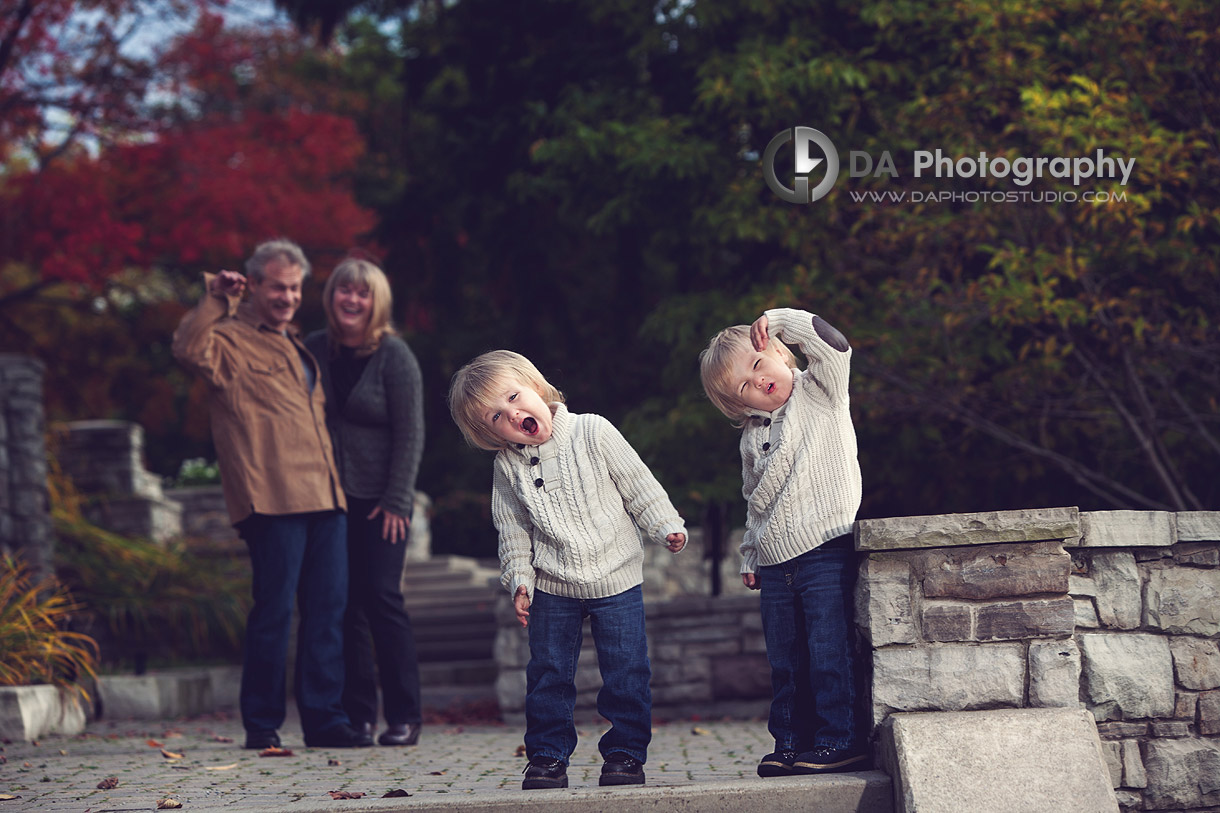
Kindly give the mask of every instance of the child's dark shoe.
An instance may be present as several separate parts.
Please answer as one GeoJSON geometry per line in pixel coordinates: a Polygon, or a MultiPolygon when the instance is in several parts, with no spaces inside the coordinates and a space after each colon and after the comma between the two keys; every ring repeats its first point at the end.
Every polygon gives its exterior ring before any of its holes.
{"type": "Polygon", "coordinates": [[[819,746],[798,755],[793,763],[793,771],[798,774],[811,774],[866,770],[871,766],[868,754],[856,749],[837,749],[826,746],[819,746]]]}
{"type": "Polygon", "coordinates": [[[565,765],[561,760],[544,757],[535,757],[530,760],[524,771],[525,777],[522,784],[522,790],[539,789],[568,788],[568,779],[565,765]]]}
{"type": "Polygon", "coordinates": [[[644,784],[645,778],[642,763],[634,758],[622,752],[612,752],[606,756],[599,782],[601,786],[631,785],[644,784]]]}
{"type": "Polygon", "coordinates": [[[791,750],[782,750],[766,755],[760,762],[757,769],[757,773],[761,777],[789,776],[795,773],[793,765],[798,756],[798,752],[791,750]]]}

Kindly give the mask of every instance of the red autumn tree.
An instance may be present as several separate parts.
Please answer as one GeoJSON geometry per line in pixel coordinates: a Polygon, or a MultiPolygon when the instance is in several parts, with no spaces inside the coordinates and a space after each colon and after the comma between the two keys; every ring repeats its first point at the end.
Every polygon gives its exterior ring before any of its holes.
{"type": "MultiPolygon", "coordinates": [[[[197,297],[198,271],[239,266],[256,242],[280,235],[296,239],[323,271],[375,226],[374,215],[355,201],[351,182],[365,145],[354,123],[346,117],[320,112],[306,82],[277,81],[291,75],[300,49],[289,26],[257,31],[230,31],[216,14],[200,13],[196,25],[128,73],[140,77],[115,89],[123,115],[86,107],[51,114],[9,78],[58,59],[64,47],[52,34],[74,30],[68,17],[40,18],[31,10],[18,37],[0,29],[0,133],[8,166],[0,182],[0,347],[33,354],[47,364],[46,399],[53,418],[122,417],[143,421],[150,434],[150,452],[183,432],[182,416],[189,411],[188,382],[168,357],[168,338],[184,306],[197,297]],[[54,132],[62,121],[73,121],[67,132],[54,132]]],[[[114,2],[90,7],[113,31],[132,21],[141,4],[114,2]]],[[[106,81],[92,74],[67,78],[80,86],[80,97],[106,98],[106,81]]],[[[98,44],[95,64],[110,47],[113,67],[137,62],[121,55],[120,36],[98,44]]]]}

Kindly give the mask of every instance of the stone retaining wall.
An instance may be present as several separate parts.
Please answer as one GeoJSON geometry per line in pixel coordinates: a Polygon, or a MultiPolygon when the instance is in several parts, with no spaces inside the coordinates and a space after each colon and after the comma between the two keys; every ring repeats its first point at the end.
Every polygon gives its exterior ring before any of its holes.
{"type": "Polygon", "coordinates": [[[864,555],[857,595],[857,623],[872,651],[872,720],[877,726],[892,712],[1061,707],[1089,709],[1096,721],[1120,804],[1124,810],[1211,810],[1220,804],[1220,528],[1220,512],[1167,513],[1123,511],[1078,513],[1073,507],[1037,510],[859,521],[856,547],[864,555]]]}

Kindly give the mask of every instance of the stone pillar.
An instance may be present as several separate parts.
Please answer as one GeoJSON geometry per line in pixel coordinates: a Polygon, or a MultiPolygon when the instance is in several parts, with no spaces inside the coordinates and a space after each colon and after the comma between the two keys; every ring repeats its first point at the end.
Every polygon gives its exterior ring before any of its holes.
{"type": "Polygon", "coordinates": [[[85,517],[95,524],[119,534],[142,537],[161,543],[182,535],[182,505],[164,496],[159,476],[145,470],[143,458],[143,428],[136,423],[114,420],[83,420],[67,423],[68,432],[59,454],[59,463],[80,494],[86,498],[82,508],[85,517]]]}
{"type": "Polygon", "coordinates": [[[19,354],[0,353],[0,554],[20,556],[32,569],[37,579],[52,573],[53,542],[47,485],[47,465],[43,400],[43,383],[44,365],[36,360],[19,354]]]}

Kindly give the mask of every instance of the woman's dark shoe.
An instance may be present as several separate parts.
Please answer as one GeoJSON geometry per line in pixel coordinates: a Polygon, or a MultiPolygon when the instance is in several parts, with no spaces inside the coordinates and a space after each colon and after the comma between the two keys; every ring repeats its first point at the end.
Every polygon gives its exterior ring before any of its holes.
{"type": "Polygon", "coordinates": [[[374,745],[372,736],[357,730],[346,724],[341,724],[311,735],[307,734],[305,740],[307,747],[328,747],[347,748],[366,747],[374,745]]]}
{"type": "Polygon", "coordinates": [[[398,724],[389,724],[387,729],[382,733],[378,739],[379,744],[383,746],[411,746],[417,744],[421,729],[421,723],[400,723],[398,724]]]}
{"type": "Polygon", "coordinates": [[[366,737],[371,741],[376,733],[375,723],[369,722],[361,722],[359,723],[353,722],[352,727],[360,734],[366,737]]]}
{"type": "Polygon", "coordinates": [[[265,731],[252,730],[247,732],[244,748],[262,750],[273,747],[280,747],[281,741],[277,732],[273,730],[265,731]]]}

